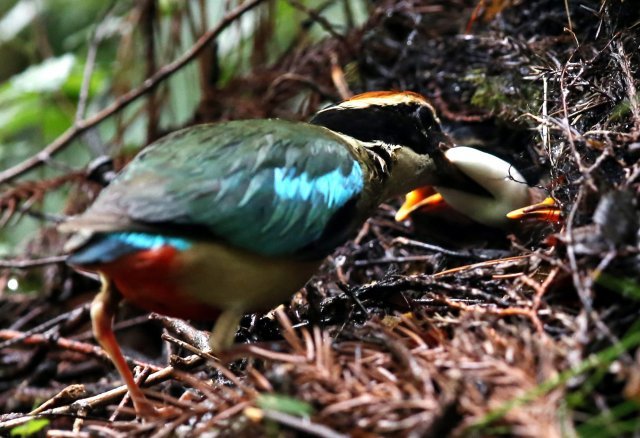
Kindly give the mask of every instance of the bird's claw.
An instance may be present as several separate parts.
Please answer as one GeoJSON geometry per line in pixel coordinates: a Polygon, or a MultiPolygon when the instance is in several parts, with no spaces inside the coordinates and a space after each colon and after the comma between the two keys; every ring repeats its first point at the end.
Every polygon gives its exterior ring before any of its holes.
{"type": "Polygon", "coordinates": [[[151,421],[174,418],[182,412],[181,409],[174,406],[156,406],[146,398],[134,399],[133,402],[136,415],[138,417],[145,421],[151,421]]]}

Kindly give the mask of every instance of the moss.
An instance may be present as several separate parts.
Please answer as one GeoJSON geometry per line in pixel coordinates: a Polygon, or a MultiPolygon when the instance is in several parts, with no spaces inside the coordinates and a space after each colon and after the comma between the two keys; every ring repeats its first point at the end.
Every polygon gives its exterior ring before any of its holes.
{"type": "Polygon", "coordinates": [[[541,88],[536,82],[526,82],[519,78],[515,78],[507,72],[501,75],[488,75],[483,71],[475,70],[468,73],[464,79],[476,87],[471,99],[471,104],[477,107],[495,114],[507,119],[516,120],[525,112],[538,112],[539,105],[542,103],[541,88]]]}

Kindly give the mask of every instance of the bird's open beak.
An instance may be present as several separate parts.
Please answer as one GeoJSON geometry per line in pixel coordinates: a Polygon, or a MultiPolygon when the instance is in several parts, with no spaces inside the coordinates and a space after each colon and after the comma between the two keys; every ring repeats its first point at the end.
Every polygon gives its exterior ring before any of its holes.
{"type": "Polygon", "coordinates": [[[545,222],[557,223],[561,221],[561,211],[553,198],[547,197],[542,202],[511,211],[507,214],[507,218],[512,219],[532,219],[545,222]]]}
{"type": "Polygon", "coordinates": [[[426,186],[417,189],[409,193],[405,197],[405,201],[395,215],[395,220],[399,222],[406,220],[414,211],[426,209],[432,210],[444,206],[445,202],[440,194],[436,192],[431,186],[426,186]]]}

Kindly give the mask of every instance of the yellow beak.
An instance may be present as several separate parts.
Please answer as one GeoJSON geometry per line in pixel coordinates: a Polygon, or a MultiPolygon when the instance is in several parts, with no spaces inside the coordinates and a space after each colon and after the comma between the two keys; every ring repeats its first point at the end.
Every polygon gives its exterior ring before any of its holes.
{"type": "Polygon", "coordinates": [[[432,187],[426,186],[417,189],[409,193],[405,197],[405,201],[395,215],[395,220],[399,222],[406,220],[413,212],[419,209],[431,209],[446,205],[441,195],[435,191],[432,187]]]}
{"type": "Polygon", "coordinates": [[[552,197],[547,197],[542,202],[511,211],[507,214],[507,218],[512,219],[534,219],[542,221],[557,223],[561,221],[561,211],[552,197]]]}

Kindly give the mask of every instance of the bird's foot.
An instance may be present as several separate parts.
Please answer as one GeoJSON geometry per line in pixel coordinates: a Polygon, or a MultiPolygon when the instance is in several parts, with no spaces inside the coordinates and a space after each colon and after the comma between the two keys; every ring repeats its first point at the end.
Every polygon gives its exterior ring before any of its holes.
{"type": "Polygon", "coordinates": [[[171,419],[176,417],[182,413],[182,409],[172,406],[157,406],[145,398],[143,400],[134,400],[134,407],[136,416],[145,421],[154,421],[171,419]]]}

